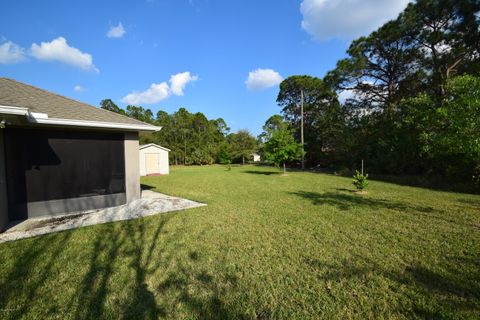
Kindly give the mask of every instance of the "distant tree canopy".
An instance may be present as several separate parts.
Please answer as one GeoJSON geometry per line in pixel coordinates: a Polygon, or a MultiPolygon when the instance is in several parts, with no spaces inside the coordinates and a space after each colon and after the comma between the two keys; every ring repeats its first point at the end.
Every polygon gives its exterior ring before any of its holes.
{"type": "Polygon", "coordinates": [[[240,130],[236,133],[232,133],[227,136],[227,142],[230,146],[230,152],[232,159],[241,159],[243,164],[245,164],[245,160],[251,158],[252,154],[258,150],[258,144],[256,138],[252,135],[246,130],[240,130]]]}
{"type": "Polygon", "coordinates": [[[128,105],[125,112],[108,99],[101,101],[102,108],[164,127],[160,132],[141,136],[142,142],[156,142],[171,149],[171,161],[176,164],[199,164],[241,162],[259,148],[266,159],[276,163],[294,162],[300,140],[300,106],[303,92],[304,114],[305,159],[310,166],[355,169],[363,158],[370,172],[393,174],[430,174],[465,181],[475,176],[480,181],[480,28],[479,20],[480,0],[418,0],[412,3],[395,19],[388,22],[369,35],[352,41],[345,58],[337,62],[336,67],[327,73],[323,79],[307,75],[292,75],[281,82],[277,99],[281,114],[272,116],[266,121],[263,132],[257,140],[247,132],[229,133],[229,128],[223,119],[209,120],[201,113],[192,114],[182,107],[172,115],[160,110],[154,117],[150,109],[128,105]]]}
{"type": "Polygon", "coordinates": [[[300,142],[300,116],[301,94],[303,91],[304,103],[304,129],[306,160],[311,163],[323,161],[326,155],[337,143],[336,139],[339,132],[341,107],[338,101],[337,94],[319,78],[307,76],[291,76],[284,80],[280,85],[280,90],[277,98],[277,102],[282,109],[282,114],[284,118],[289,124],[294,133],[295,138],[300,142]]]}
{"type": "MultiPolygon", "coordinates": [[[[479,109],[480,95],[478,88],[480,72],[480,31],[479,22],[480,0],[418,0],[409,4],[397,19],[390,21],[369,35],[353,41],[348,49],[346,58],[339,61],[334,69],[327,73],[323,80],[306,75],[288,77],[281,83],[277,101],[284,119],[292,130],[295,140],[299,143],[301,90],[304,94],[305,142],[306,159],[310,165],[355,168],[361,159],[365,160],[370,171],[381,173],[406,174],[432,174],[464,180],[480,173],[479,139],[480,121],[479,109]]],[[[280,120],[278,114],[267,121],[266,126],[274,126],[280,120]]],[[[264,142],[269,141],[264,132],[259,138],[264,142]]]]}
{"type": "Polygon", "coordinates": [[[281,120],[277,114],[269,118],[263,127],[265,131],[261,134],[264,141],[262,148],[262,153],[266,161],[271,162],[278,166],[283,165],[283,170],[285,175],[286,169],[286,162],[289,162],[297,160],[301,157],[302,153],[301,144],[295,141],[292,128],[290,127],[288,123],[281,120]]]}
{"type": "Polygon", "coordinates": [[[156,121],[154,120],[152,111],[149,109],[144,109],[144,108],[140,106],[128,105],[126,108],[126,115],[128,116],[144,122],[150,123],[154,123],[156,121]]]}
{"type": "Polygon", "coordinates": [[[110,99],[103,99],[105,100],[101,100],[100,105],[101,108],[106,110],[124,115],[126,115],[125,110],[124,110],[119,107],[110,99]]]}
{"type": "Polygon", "coordinates": [[[135,119],[163,127],[160,131],[153,133],[141,133],[140,138],[140,144],[155,143],[170,149],[170,164],[203,165],[217,163],[229,163],[233,162],[244,163],[258,148],[256,138],[245,130],[241,130],[236,133],[230,133],[230,129],[222,118],[211,120],[207,119],[204,114],[199,112],[193,114],[184,108],[179,108],[173,115],[161,110],[154,116],[151,110],[139,106],[127,105],[126,111],[117,106],[111,99],[105,99],[100,102],[101,108],[127,116],[135,119]]]}

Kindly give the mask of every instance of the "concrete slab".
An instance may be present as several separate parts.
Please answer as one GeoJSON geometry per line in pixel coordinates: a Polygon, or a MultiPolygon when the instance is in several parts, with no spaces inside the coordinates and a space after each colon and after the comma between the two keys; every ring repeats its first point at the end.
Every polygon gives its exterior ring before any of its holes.
{"type": "Polygon", "coordinates": [[[160,213],[175,211],[204,206],[205,204],[185,199],[170,196],[148,190],[142,190],[142,198],[125,205],[103,209],[68,214],[60,216],[29,219],[24,221],[12,223],[5,232],[0,234],[0,243],[10,241],[71,229],[92,225],[124,220],[128,220],[152,215],[160,213]]]}

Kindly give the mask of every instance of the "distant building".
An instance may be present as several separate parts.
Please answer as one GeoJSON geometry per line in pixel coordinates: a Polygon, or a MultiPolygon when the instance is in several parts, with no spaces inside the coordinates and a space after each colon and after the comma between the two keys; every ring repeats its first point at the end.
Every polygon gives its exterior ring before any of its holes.
{"type": "Polygon", "coordinates": [[[261,160],[261,156],[259,154],[255,153],[252,154],[253,162],[260,162],[261,160]]]}
{"type": "Polygon", "coordinates": [[[154,175],[165,174],[169,174],[169,154],[170,150],[161,146],[152,143],[150,144],[139,146],[140,176],[154,175]]]}

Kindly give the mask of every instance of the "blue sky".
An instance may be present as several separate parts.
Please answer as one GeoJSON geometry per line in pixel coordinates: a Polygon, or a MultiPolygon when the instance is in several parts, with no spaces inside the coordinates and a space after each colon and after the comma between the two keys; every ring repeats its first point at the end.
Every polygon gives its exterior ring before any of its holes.
{"type": "Polygon", "coordinates": [[[246,128],[256,135],[268,117],[281,111],[275,102],[280,79],[296,74],[306,74],[321,77],[343,57],[351,39],[370,32],[399,13],[409,0],[245,0],[241,1],[209,0],[67,1],[3,0],[0,24],[0,75],[36,86],[97,106],[102,98],[110,98],[123,108],[130,102],[149,108],[155,113],[160,109],[172,113],[182,106],[193,112],[202,112],[209,118],[224,118],[233,131],[246,128]]]}

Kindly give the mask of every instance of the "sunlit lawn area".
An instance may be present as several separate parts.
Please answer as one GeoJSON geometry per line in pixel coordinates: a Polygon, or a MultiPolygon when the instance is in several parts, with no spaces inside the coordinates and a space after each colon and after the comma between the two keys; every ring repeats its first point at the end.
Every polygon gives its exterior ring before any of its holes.
{"type": "Polygon", "coordinates": [[[56,317],[60,319],[137,318],[180,318],[195,319],[214,318],[281,319],[354,318],[480,318],[480,196],[442,192],[372,181],[366,196],[352,193],[351,179],[322,174],[294,172],[282,177],[276,169],[251,166],[235,167],[228,171],[222,166],[172,168],[170,176],[143,178],[142,183],[161,192],[207,203],[206,207],[159,215],[131,221],[94,226],[0,245],[0,319],[56,317]]]}

